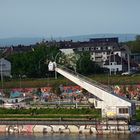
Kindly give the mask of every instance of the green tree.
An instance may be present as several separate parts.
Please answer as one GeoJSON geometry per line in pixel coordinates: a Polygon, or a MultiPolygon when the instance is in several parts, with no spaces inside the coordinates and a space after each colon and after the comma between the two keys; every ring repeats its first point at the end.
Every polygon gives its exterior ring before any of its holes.
{"type": "Polygon", "coordinates": [[[136,37],[136,41],[140,41],[140,35],[137,35],[136,37]]]}
{"type": "Polygon", "coordinates": [[[63,65],[68,68],[76,71],[76,65],[79,58],[79,55],[75,53],[68,54],[66,55],[62,53],[62,54],[59,60],[61,62],[58,62],[62,65],[63,65]]]}
{"type": "Polygon", "coordinates": [[[126,43],[129,47],[132,53],[140,53],[140,36],[137,36],[135,41],[130,41],[126,43]]]}
{"type": "Polygon", "coordinates": [[[83,52],[85,53],[81,53],[76,65],[77,66],[77,70],[79,73],[88,75],[91,74],[100,73],[101,71],[101,70],[100,66],[96,64],[96,63],[92,61],[89,53],[87,52],[83,52]]]}
{"type": "Polygon", "coordinates": [[[56,55],[59,51],[59,48],[55,46],[49,46],[45,44],[37,44],[33,51],[22,53],[20,53],[14,54],[8,57],[8,58],[12,65],[12,75],[16,76],[17,78],[20,75],[27,75],[29,77],[45,77],[48,72],[48,67],[47,65],[50,60],[54,60],[54,59],[56,55]]]}

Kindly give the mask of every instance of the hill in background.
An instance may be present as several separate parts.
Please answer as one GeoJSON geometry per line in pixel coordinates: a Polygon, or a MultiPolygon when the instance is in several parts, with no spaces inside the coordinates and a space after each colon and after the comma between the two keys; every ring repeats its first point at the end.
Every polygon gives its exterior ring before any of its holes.
{"type": "MultiPolygon", "coordinates": [[[[137,34],[93,34],[89,35],[83,35],[75,36],[61,37],[53,38],[53,40],[58,40],[56,41],[62,40],[66,40],[66,41],[70,40],[77,41],[87,41],[91,38],[97,38],[112,37],[117,37],[119,38],[119,42],[124,42],[131,41],[135,40],[137,34]]],[[[0,47],[15,45],[14,46],[21,44],[22,45],[27,45],[34,44],[43,40],[43,39],[48,40],[52,40],[52,36],[51,38],[44,38],[38,37],[34,38],[35,37],[31,38],[10,38],[0,39],[0,47]]]]}

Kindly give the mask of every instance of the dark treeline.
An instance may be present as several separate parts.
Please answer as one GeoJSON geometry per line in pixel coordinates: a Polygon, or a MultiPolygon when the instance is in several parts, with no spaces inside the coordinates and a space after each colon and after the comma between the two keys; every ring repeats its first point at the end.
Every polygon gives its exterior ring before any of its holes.
{"type": "Polygon", "coordinates": [[[90,54],[86,52],[80,54],[70,55],[67,56],[62,53],[60,53],[59,47],[54,45],[50,46],[49,46],[45,44],[37,44],[32,51],[24,52],[20,53],[16,53],[9,56],[8,57],[7,59],[11,62],[12,68],[12,75],[13,77],[26,76],[30,78],[46,77],[50,76],[48,77],[54,76],[53,72],[49,72],[48,69],[48,65],[49,61],[55,61],[55,60],[61,64],[61,65],[65,65],[65,66],[82,74],[86,75],[98,73],[103,73],[103,69],[98,65],[90,59],[90,54]],[[57,60],[56,58],[57,55],[57,60]]]}

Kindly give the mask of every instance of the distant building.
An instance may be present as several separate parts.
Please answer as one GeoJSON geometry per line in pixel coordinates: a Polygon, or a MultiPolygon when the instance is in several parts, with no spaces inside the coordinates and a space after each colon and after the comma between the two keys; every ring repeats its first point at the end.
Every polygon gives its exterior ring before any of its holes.
{"type": "Polygon", "coordinates": [[[59,50],[65,54],[66,55],[71,54],[75,53],[74,52],[72,48],[67,48],[69,49],[61,49],[59,50]]]}
{"type": "MultiPolygon", "coordinates": [[[[109,69],[110,71],[110,73],[112,73],[116,74],[117,72],[128,71],[128,55],[129,55],[131,55],[131,52],[128,54],[128,50],[125,48],[129,48],[125,45],[125,46],[120,45],[117,37],[113,37],[111,38],[92,38],[88,41],[81,42],[63,41],[58,42],[59,46],[60,46],[60,50],[61,50],[66,53],[64,54],[72,53],[72,49],[75,52],[89,52],[91,56],[91,60],[95,62],[102,67],[105,67],[109,69]]],[[[138,66],[135,62],[131,61],[131,56],[130,59],[130,67],[136,69],[138,66]]],[[[137,58],[135,54],[135,59],[137,58]]]]}
{"type": "Polygon", "coordinates": [[[0,71],[1,75],[6,76],[11,76],[11,62],[10,62],[7,60],[3,58],[1,58],[0,61],[0,71]]]}
{"type": "Polygon", "coordinates": [[[140,67],[140,53],[132,53],[130,56],[132,61],[136,62],[140,67]]]}
{"type": "Polygon", "coordinates": [[[91,37],[90,42],[92,42],[99,45],[99,44],[103,45],[101,44],[109,44],[114,43],[112,44],[117,43],[119,42],[117,37],[113,37],[111,38],[92,38],[91,37]]]}
{"type": "Polygon", "coordinates": [[[12,54],[19,53],[27,52],[34,51],[35,45],[26,46],[22,45],[20,45],[16,46],[6,47],[1,49],[1,53],[3,57],[7,57],[12,54]]]}
{"type": "Polygon", "coordinates": [[[21,45],[17,45],[19,46],[13,46],[11,47],[12,53],[18,53],[29,52],[34,50],[34,45],[27,46],[21,45]]]}
{"type": "MultiPolygon", "coordinates": [[[[92,61],[96,62],[96,63],[102,67],[104,67],[105,62],[110,58],[110,55],[120,54],[120,50],[121,48],[118,42],[118,38],[93,38],[91,39],[87,42],[81,42],[81,43],[76,49],[75,47],[75,51],[80,52],[84,52],[82,51],[89,52],[90,52],[92,61]]],[[[120,69],[122,70],[121,66],[119,66],[119,71],[120,69]]]]}

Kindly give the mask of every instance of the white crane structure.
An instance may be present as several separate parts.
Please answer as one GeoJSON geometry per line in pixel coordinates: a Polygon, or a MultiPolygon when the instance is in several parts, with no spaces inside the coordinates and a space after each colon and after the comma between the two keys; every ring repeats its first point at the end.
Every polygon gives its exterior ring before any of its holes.
{"type": "Polygon", "coordinates": [[[86,77],[72,71],[64,67],[59,65],[55,65],[55,66],[54,70],[58,73],[62,75],[75,83],[86,90],[98,98],[95,101],[94,99],[94,104],[95,108],[100,108],[102,112],[102,117],[108,117],[125,118],[131,118],[134,114],[135,116],[135,103],[134,103],[128,99],[124,97],[118,95],[114,93],[114,92],[111,88],[111,87],[103,85],[86,77]]]}

